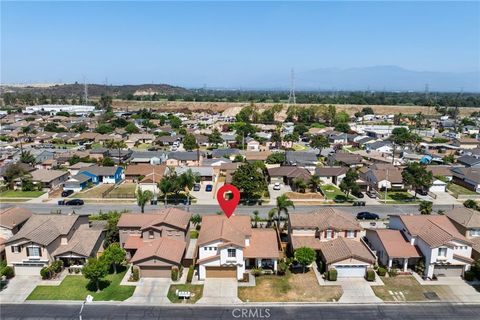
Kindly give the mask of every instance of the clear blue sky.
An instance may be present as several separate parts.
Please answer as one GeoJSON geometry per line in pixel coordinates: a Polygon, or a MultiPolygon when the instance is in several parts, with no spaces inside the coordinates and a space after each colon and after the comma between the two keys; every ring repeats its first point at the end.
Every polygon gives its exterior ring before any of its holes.
{"type": "Polygon", "coordinates": [[[232,84],[267,75],[288,75],[291,66],[300,72],[323,68],[343,68],[385,65],[394,65],[413,70],[461,72],[478,71],[480,67],[480,15],[478,2],[315,2],[177,2],[5,2],[1,3],[1,79],[3,83],[30,82],[64,82],[83,81],[104,83],[106,76],[110,84],[159,82],[190,86],[232,84]]]}

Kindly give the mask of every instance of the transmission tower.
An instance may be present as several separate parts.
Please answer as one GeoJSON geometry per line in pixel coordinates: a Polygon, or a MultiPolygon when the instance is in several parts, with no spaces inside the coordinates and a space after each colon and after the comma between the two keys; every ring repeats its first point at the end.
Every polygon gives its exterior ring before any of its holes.
{"type": "Polygon", "coordinates": [[[295,89],[295,77],[294,70],[292,67],[290,77],[290,90],[288,102],[290,104],[296,104],[295,89]]]}
{"type": "Polygon", "coordinates": [[[425,101],[427,105],[427,113],[429,117],[430,115],[430,110],[431,104],[429,100],[429,85],[427,82],[425,85],[425,101]]]}
{"type": "Polygon", "coordinates": [[[84,100],[85,105],[88,105],[88,90],[86,80],[84,76],[84,98],[85,102],[84,100]]]}

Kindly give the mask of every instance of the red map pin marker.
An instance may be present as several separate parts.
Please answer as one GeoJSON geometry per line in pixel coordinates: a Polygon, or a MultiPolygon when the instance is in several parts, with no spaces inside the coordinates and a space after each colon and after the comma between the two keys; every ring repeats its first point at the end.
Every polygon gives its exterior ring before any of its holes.
{"type": "Polygon", "coordinates": [[[228,219],[232,215],[238,204],[240,200],[240,193],[238,189],[234,186],[230,184],[224,184],[217,192],[217,200],[221,208],[227,217],[228,219]],[[225,199],[225,193],[226,193],[230,191],[233,195],[233,196],[230,200],[225,199]]]}

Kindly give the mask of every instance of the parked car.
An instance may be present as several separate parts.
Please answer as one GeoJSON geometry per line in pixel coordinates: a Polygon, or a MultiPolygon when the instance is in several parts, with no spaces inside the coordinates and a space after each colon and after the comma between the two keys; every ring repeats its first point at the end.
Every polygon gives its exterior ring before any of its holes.
{"type": "Polygon", "coordinates": [[[352,195],[358,198],[364,198],[364,194],[362,192],[358,191],[354,192],[352,192],[352,195]]]}
{"type": "Polygon", "coordinates": [[[273,187],[273,190],[280,190],[281,188],[281,187],[280,183],[276,182],[273,187]]]}
{"type": "Polygon", "coordinates": [[[63,197],[67,197],[74,193],[74,191],[72,190],[66,190],[62,192],[61,195],[63,197]]]}
{"type": "Polygon", "coordinates": [[[427,196],[428,195],[428,191],[424,189],[416,189],[417,194],[419,194],[423,196],[427,196]]]}
{"type": "Polygon", "coordinates": [[[375,199],[377,196],[375,192],[374,191],[370,191],[370,190],[366,192],[367,196],[373,199],[375,199]]]}
{"type": "Polygon", "coordinates": [[[365,206],[366,204],[366,202],[364,201],[354,201],[353,204],[353,206],[365,206]]]}
{"type": "Polygon", "coordinates": [[[196,183],[195,185],[194,183],[193,190],[194,191],[200,191],[201,187],[200,184],[196,183]]]}
{"type": "Polygon", "coordinates": [[[366,211],[363,212],[359,212],[356,217],[357,219],[362,220],[378,220],[380,215],[366,211]]]}
{"type": "Polygon", "coordinates": [[[84,201],[80,199],[73,199],[68,201],[67,202],[66,200],[65,205],[70,206],[79,206],[84,205],[84,201]]]}
{"type": "Polygon", "coordinates": [[[209,184],[207,185],[206,186],[205,191],[207,192],[211,192],[213,189],[213,185],[209,184]]]}

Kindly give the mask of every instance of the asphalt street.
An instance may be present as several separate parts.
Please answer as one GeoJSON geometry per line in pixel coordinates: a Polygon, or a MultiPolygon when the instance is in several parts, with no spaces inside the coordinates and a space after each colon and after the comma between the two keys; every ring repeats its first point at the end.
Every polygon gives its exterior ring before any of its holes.
{"type": "Polygon", "coordinates": [[[247,306],[212,307],[192,306],[145,306],[118,304],[114,305],[94,304],[87,304],[79,315],[81,304],[8,304],[0,305],[1,319],[79,319],[83,320],[92,319],[237,319],[261,319],[284,320],[292,319],[341,320],[355,318],[365,320],[377,319],[382,320],[399,320],[407,319],[438,320],[446,319],[451,320],[478,320],[480,313],[480,305],[448,304],[444,303],[410,304],[352,305],[315,305],[247,306]]]}
{"type": "MultiPolygon", "coordinates": [[[[63,214],[67,214],[73,211],[78,214],[97,214],[100,210],[105,211],[113,210],[122,211],[124,210],[136,212],[140,211],[139,207],[134,204],[96,204],[88,203],[82,206],[74,207],[64,206],[60,206],[56,204],[44,203],[1,203],[1,208],[16,206],[27,208],[37,213],[55,213],[59,211],[63,214]]],[[[384,218],[390,214],[399,214],[414,213],[418,214],[418,205],[368,205],[364,207],[357,207],[345,205],[332,205],[341,210],[355,214],[362,211],[367,211],[379,214],[380,218],[384,218]]],[[[268,211],[275,207],[273,205],[249,206],[239,205],[235,211],[235,214],[244,215],[251,215],[254,210],[259,210],[261,217],[266,218],[268,211]]],[[[203,215],[212,214],[222,210],[218,205],[197,205],[185,206],[181,205],[176,207],[192,212],[203,215]]],[[[313,205],[304,205],[289,209],[290,213],[299,213],[310,212],[325,206],[313,205]]],[[[155,206],[147,205],[145,208],[145,213],[164,208],[163,204],[155,206]]],[[[452,208],[452,205],[433,205],[434,212],[441,210],[448,210],[452,208]]]]}

